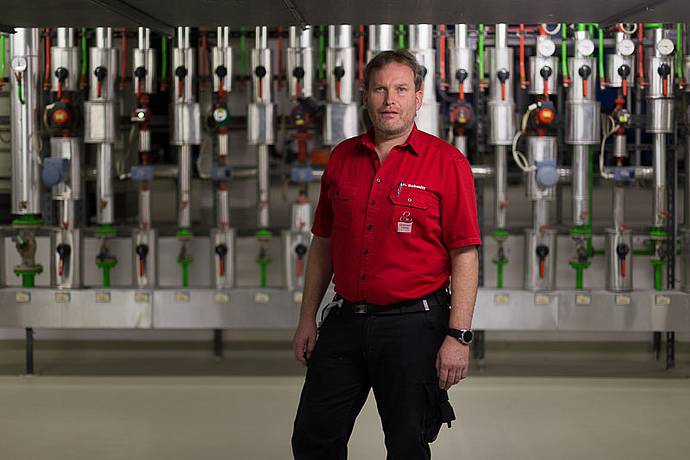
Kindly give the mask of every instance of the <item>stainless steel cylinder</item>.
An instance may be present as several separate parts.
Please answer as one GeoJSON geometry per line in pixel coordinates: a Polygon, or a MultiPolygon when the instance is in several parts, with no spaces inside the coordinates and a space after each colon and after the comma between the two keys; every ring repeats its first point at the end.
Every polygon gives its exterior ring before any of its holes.
{"type": "Polygon", "coordinates": [[[455,24],[454,47],[458,49],[465,48],[469,48],[468,43],[468,31],[467,24],[455,24]]]}
{"type": "Polygon", "coordinates": [[[293,203],[291,207],[291,230],[298,232],[307,232],[311,229],[312,223],[312,208],[311,204],[307,202],[308,203],[293,203]]]}
{"type": "Polygon", "coordinates": [[[500,145],[495,147],[495,187],[496,191],[495,210],[495,228],[506,228],[507,202],[507,147],[500,145]]]}
{"type": "Polygon", "coordinates": [[[556,265],[557,259],[556,247],[556,231],[552,229],[541,229],[539,232],[532,229],[525,229],[525,252],[524,256],[525,264],[523,283],[526,290],[539,291],[549,291],[556,289],[556,265]],[[546,252],[546,256],[542,255],[546,252]]]}
{"type": "Polygon", "coordinates": [[[268,26],[257,26],[255,29],[255,49],[268,49],[268,26]]]}
{"type": "Polygon", "coordinates": [[[674,120],[674,99],[647,99],[646,120],[646,131],[649,133],[661,133],[670,134],[673,132],[674,120]]]}
{"type": "MultiPolygon", "coordinates": [[[[527,139],[527,152],[529,164],[536,164],[536,162],[551,160],[556,160],[557,154],[557,138],[552,136],[529,136],[527,139]]],[[[526,183],[526,190],[527,198],[531,200],[551,200],[555,199],[555,195],[556,187],[542,187],[537,181],[537,176],[536,171],[529,171],[526,183]]]]}
{"type": "Polygon", "coordinates": [[[79,229],[73,229],[56,228],[52,230],[51,241],[51,278],[56,288],[61,289],[71,289],[81,287],[82,283],[81,250],[81,233],[79,229]],[[57,249],[60,245],[67,245],[70,249],[69,256],[62,259],[57,249]]]}
{"type": "Polygon", "coordinates": [[[328,102],[335,103],[342,103],[346,104],[356,102],[355,79],[355,50],[352,46],[348,48],[328,48],[327,53],[327,60],[328,102]],[[342,75],[339,79],[336,75],[341,75],[342,71],[342,75]]]}
{"type": "Polygon", "coordinates": [[[454,145],[456,149],[457,149],[461,152],[466,155],[467,151],[468,153],[467,146],[467,137],[463,135],[461,136],[455,136],[454,139],[454,145]]]}
{"type": "Polygon", "coordinates": [[[134,284],[138,289],[151,288],[155,288],[157,283],[157,262],[158,258],[157,253],[157,239],[156,230],[152,229],[135,229],[133,233],[132,242],[132,256],[133,268],[132,272],[134,275],[134,284]],[[148,251],[144,260],[143,267],[140,263],[140,256],[136,251],[139,245],[145,246],[148,251]]]}
{"type": "Polygon", "coordinates": [[[270,227],[270,217],[269,212],[270,208],[270,182],[269,159],[268,145],[258,145],[257,154],[258,175],[257,173],[258,199],[257,226],[261,229],[270,227]]]}
{"type": "Polygon", "coordinates": [[[89,88],[89,100],[94,101],[113,101],[115,98],[115,84],[118,74],[118,59],[117,50],[112,47],[112,28],[97,28],[96,36],[97,42],[97,46],[90,49],[89,70],[90,85],[89,88]],[[100,82],[98,76],[101,75],[100,82]]]}
{"type": "Polygon", "coordinates": [[[172,56],[172,70],[174,77],[174,87],[171,91],[172,99],[173,103],[178,103],[191,102],[195,101],[195,90],[196,70],[195,68],[196,50],[192,48],[174,48],[172,56]],[[186,73],[180,70],[181,74],[177,74],[177,69],[185,69],[186,73]]]}
{"type": "Polygon", "coordinates": [[[544,94],[545,82],[548,82],[548,95],[556,95],[558,92],[558,71],[559,67],[558,58],[554,56],[546,57],[532,56],[529,58],[530,70],[530,77],[529,94],[541,95],[544,94]],[[541,70],[547,68],[551,70],[549,77],[545,80],[541,74],[541,70]]]}
{"type": "Polygon", "coordinates": [[[51,47],[51,90],[57,92],[60,81],[56,73],[59,69],[63,69],[67,71],[67,76],[62,82],[61,87],[62,91],[76,91],[79,89],[78,85],[80,72],[79,59],[79,49],[74,46],[73,35],[73,28],[61,27],[57,29],[57,46],[51,47]]]}
{"type": "Polygon", "coordinates": [[[271,49],[262,48],[260,49],[254,49],[251,51],[252,85],[252,102],[269,103],[272,101],[272,78],[271,55],[271,49]],[[261,77],[258,75],[264,75],[261,77]]]}
{"type": "Polygon", "coordinates": [[[392,24],[380,24],[378,25],[369,25],[369,36],[367,56],[367,61],[371,60],[371,58],[380,52],[394,49],[393,40],[394,42],[394,29],[392,24]]]}
{"type": "Polygon", "coordinates": [[[328,43],[330,48],[336,49],[340,49],[349,48],[353,47],[352,42],[352,33],[353,33],[351,25],[329,25],[328,27],[329,39],[328,43]]]}
{"type": "Polygon", "coordinates": [[[209,261],[211,261],[212,284],[215,289],[232,289],[235,285],[235,256],[236,252],[235,245],[235,232],[233,229],[221,230],[215,228],[211,230],[211,244],[209,261]],[[224,270],[221,270],[221,265],[219,257],[215,250],[218,245],[224,245],[227,250],[222,266],[224,270]]]}
{"type": "Polygon", "coordinates": [[[312,31],[311,26],[304,30],[300,30],[295,26],[290,26],[290,47],[286,50],[287,58],[287,75],[289,83],[289,94],[291,98],[300,97],[306,98],[313,96],[314,74],[314,51],[311,46],[312,40],[312,31]],[[301,74],[300,78],[297,77],[301,74]]]}
{"type": "Polygon", "coordinates": [[[550,201],[543,199],[536,200],[532,201],[532,219],[533,223],[532,227],[535,232],[539,231],[550,224],[550,201]]]}
{"type": "Polygon", "coordinates": [[[52,195],[53,199],[62,200],[76,200],[81,199],[81,168],[80,139],[76,138],[66,138],[63,137],[59,138],[50,138],[51,156],[57,158],[65,159],[69,161],[69,169],[64,180],[60,183],[52,187],[52,195]]]}
{"type": "Polygon", "coordinates": [[[412,24],[408,26],[409,34],[408,48],[412,50],[417,50],[434,49],[433,34],[433,24],[412,24]]]}
{"type": "Polygon", "coordinates": [[[415,121],[418,128],[419,129],[435,136],[439,136],[439,104],[434,101],[430,101],[426,100],[422,105],[416,114],[415,121]]]}
{"type": "Polygon", "coordinates": [[[508,45],[507,41],[508,31],[507,24],[503,23],[495,24],[495,38],[496,48],[506,48],[508,45]]]}
{"type": "Polygon", "coordinates": [[[606,229],[606,237],[605,256],[607,261],[606,276],[606,289],[610,291],[619,292],[623,292],[632,290],[633,272],[633,247],[632,232],[629,230],[611,229],[606,229]]]}
{"type": "MultiPolygon", "coordinates": [[[[436,103],[436,97],[435,82],[436,74],[435,70],[436,62],[436,51],[432,48],[414,48],[410,47],[410,51],[415,57],[417,61],[422,67],[424,69],[423,88],[424,89],[423,98],[424,103],[436,103]]],[[[423,45],[427,43],[426,40],[419,40],[419,45],[423,45]]]]}
{"type": "MultiPolygon", "coordinates": [[[[229,153],[229,144],[230,142],[229,135],[226,131],[226,133],[220,133],[217,135],[218,149],[218,156],[222,158],[222,157],[226,157],[229,153]]],[[[224,159],[221,161],[225,161],[224,159]]]]}
{"type": "Polygon", "coordinates": [[[573,225],[578,226],[588,225],[589,207],[589,167],[590,155],[588,146],[576,145],[573,148],[573,156],[572,167],[573,171],[572,184],[572,211],[573,225]]]}
{"type": "Polygon", "coordinates": [[[113,182],[112,144],[106,143],[97,145],[97,222],[101,225],[109,225],[114,223],[114,205],[113,182]]]}
{"type": "Polygon", "coordinates": [[[154,49],[150,48],[150,28],[138,27],[138,47],[133,50],[133,79],[134,83],[133,88],[135,96],[140,92],[144,94],[152,94],[156,93],[156,53],[154,49]],[[143,68],[145,75],[142,77],[138,76],[143,68]]]}
{"type": "Polygon", "coordinates": [[[513,81],[514,77],[513,66],[513,48],[489,48],[490,72],[490,84],[489,97],[491,101],[512,101],[514,96],[513,93],[513,81]],[[507,79],[502,83],[500,76],[507,74],[507,79]]]}
{"type": "Polygon", "coordinates": [[[600,127],[601,123],[600,116],[600,104],[595,101],[576,101],[566,100],[566,107],[565,119],[566,127],[566,134],[565,143],[575,145],[598,145],[600,142],[600,127]]]}
{"type": "MultiPolygon", "coordinates": [[[[229,93],[232,89],[233,72],[232,59],[233,61],[232,49],[227,45],[212,48],[211,59],[212,57],[212,70],[213,92],[219,92],[222,83],[222,88],[225,93],[229,93]],[[225,76],[221,79],[216,71],[216,70],[222,67],[225,67],[226,72],[225,76]]],[[[219,37],[223,36],[223,30],[228,29],[227,27],[219,28],[219,37]]]]}
{"type": "Polygon", "coordinates": [[[40,126],[37,118],[40,94],[38,90],[38,63],[40,42],[39,29],[33,28],[17,28],[10,38],[11,71],[21,77],[21,92],[19,92],[17,77],[10,78],[10,101],[11,111],[10,118],[12,145],[12,214],[41,214],[41,193],[39,168],[41,139],[40,134],[40,126]]]}
{"type": "Polygon", "coordinates": [[[515,134],[515,103],[511,100],[502,101],[500,100],[490,100],[487,104],[487,109],[489,116],[489,123],[488,144],[493,145],[508,146],[512,145],[513,138],[515,134]]]}
{"type": "Polygon", "coordinates": [[[220,229],[227,230],[230,225],[230,214],[229,193],[227,189],[225,190],[217,190],[216,195],[217,202],[216,203],[216,224],[220,229]]]}
{"type": "Polygon", "coordinates": [[[667,204],[667,194],[666,189],[667,185],[666,174],[666,134],[654,134],[653,139],[653,158],[654,180],[654,186],[653,217],[654,227],[665,227],[666,223],[666,218],[668,213],[667,204]]]}
{"type": "Polygon", "coordinates": [[[614,157],[621,158],[628,158],[627,149],[627,139],[625,134],[619,135],[618,134],[614,136],[614,148],[613,153],[614,157]]]}
{"type": "Polygon", "coordinates": [[[630,71],[625,79],[629,91],[632,89],[634,84],[635,68],[635,55],[625,56],[618,54],[610,54],[607,56],[606,81],[610,87],[620,88],[623,86],[624,74],[622,69],[626,65],[630,71]]]}
{"type": "Polygon", "coordinates": [[[674,92],[675,64],[673,56],[657,57],[650,54],[645,55],[648,85],[645,91],[646,99],[667,98],[674,98],[674,92]],[[667,69],[669,73],[667,74],[665,86],[660,71],[663,69],[667,69]]]}
{"type": "Polygon", "coordinates": [[[625,187],[623,183],[615,182],[613,189],[613,225],[615,229],[621,229],[625,224],[625,187]]]}
{"type": "Polygon", "coordinates": [[[151,152],[151,134],[150,130],[146,129],[139,130],[139,152],[151,152]]]}
{"type": "Polygon", "coordinates": [[[191,228],[191,190],[192,168],[192,150],[191,145],[186,144],[179,147],[179,153],[178,162],[179,166],[178,189],[178,228],[191,228]]]}
{"type": "Polygon", "coordinates": [[[323,127],[323,141],[325,145],[334,146],[344,140],[355,136],[359,133],[358,118],[358,108],[357,103],[353,102],[348,104],[336,103],[330,103],[326,105],[326,115],[323,127]]]}
{"type": "Polygon", "coordinates": [[[140,188],[138,195],[138,211],[139,227],[144,230],[151,228],[151,194],[150,189],[146,188],[147,189],[140,188]]]}
{"type": "Polygon", "coordinates": [[[468,47],[467,32],[467,24],[455,24],[455,36],[449,51],[449,66],[450,72],[449,77],[450,85],[449,92],[454,93],[459,93],[461,80],[458,77],[458,71],[466,73],[466,78],[462,81],[464,93],[472,93],[473,89],[474,67],[474,52],[468,47]]]}
{"type": "Polygon", "coordinates": [[[77,222],[78,216],[77,218],[75,207],[75,200],[63,200],[58,202],[58,214],[57,221],[59,227],[66,230],[70,230],[76,228],[80,222],[77,222]]]}
{"type": "Polygon", "coordinates": [[[594,101],[596,98],[596,90],[595,85],[597,74],[597,65],[595,59],[586,57],[568,59],[569,74],[572,80],[567,93],[567,101],[574,101],[578,102],[585,101],[594,101]],[[582,68],[583,75],[588,75],[585,79],[580,73],[582,68]],[[583,69],[589,69],[588,73],[583,69]]]}

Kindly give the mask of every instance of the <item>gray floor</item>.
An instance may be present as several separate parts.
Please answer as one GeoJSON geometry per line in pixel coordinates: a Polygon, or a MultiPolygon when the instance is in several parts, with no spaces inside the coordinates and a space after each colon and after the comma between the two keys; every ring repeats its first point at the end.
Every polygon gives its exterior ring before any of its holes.
{"type": "MultiPolygon", "coordinates": [[[[111,345],[99,343],[37,344],[37,376],[23,376],[23,346],[18,342],[0,348],[0,456],[1,460],[162,459],[289,459],[289,437],[304,370],[292,361],[286,344],[228,344],[225,359],[212,359],[205,344],[151,344],[111,345]]],[[[489,344],[486,358],[479,367],[475,361],[471,376],[450,392],[459,420],[450,430],[444,428],[433,448],[434,459],[690,459],[690,354],[680,352],[676,370],[668,371],[647,351],[647,345],[571,345],[489,344]]],[[[350,459],[384,459],[385,453],[375,406],[370,399],[360,417],[351,441],[350,459]]]]}

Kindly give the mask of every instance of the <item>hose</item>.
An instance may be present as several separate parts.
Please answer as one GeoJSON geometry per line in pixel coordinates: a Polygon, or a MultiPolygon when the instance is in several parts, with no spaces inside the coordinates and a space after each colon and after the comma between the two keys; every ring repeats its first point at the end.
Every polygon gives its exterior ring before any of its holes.
{"type": "Polygon", "coordinates": [[[326,55],[325,36],[326,38],[325,26],[321,25],[320,27],[319,44],[319,79],[324,80],[326,77],[325,63],[326,59],[326,55]]]}
{"type": "Polygon", "coordinates": [[[561,35],[562,39],[561,46],[561,64],[563,79],[564,86],[568,86],[570,82],[568,73],[567,52],[567,27],[564,22],[561,27],[561,35]]]}
{"type": "Polygon", "coordinates": [[[246,35],[244,27],[242,27],[240,37],[240,55],[239,72],[241,77],[245,77],[247,75],[246,70],[246,35]]]}
{"type": "Polygon", "coordinates": [[[0,33],[0,88],[4,82],[5,77],[6,65],[6,54],[5,37],[4,33],[0,33]]]}
{"type": "Polygon", "coordinates": [[[478,62],[479,78],[480,84],[484,79],[484,24],[479,24],[478,35],[478,62]]]}
{"type": "Polygon", "coordinates": [[[681,23],[677,23],[676,26],[676,75],[678,76],[678,80],[682,85],[683,79],[683,74],[682,55],[683,43],[682,38],[683,32],[681,23]]]}
{"type": "Polygon", "coordinates": [[[598,55],[599,73],[600,86],[603,90],[607,85],[605,74],[604,59],[604,32],[602,28],[595,24],[598,30],[598,55]]]}
{"type": "Polygon", "coordinates": [[[601,178],[609,179],[613,179],[614,175],[606,171],[604,166],[605,162],[605,144],[608,138],[612,134],[616,131],[619,127],[612,116],[609,116],[607,120],[607,127],[605,130],[604,135],[602,139],[600,148],[599,165],[599,170],[601,178]],[[610,123],[611,128],[607,128],[609,123],[610,123]]]}
{"type": "Polygon", "coordinates": [[[398,27],[398,48],[402,49],[405,48],[404,26],[405,25],[401,24],[398,27]]]}
{"type": "Polygon", "coordinates": [[[512,153],[514,161],[522,171],[527,173],[536,170],[536,165],[530,165],[529,162],[523,153],[517,150],[517,143],[521,136],[525,134],[527,130],[527,126],[531,113],[538,108],[538,104],[531,104],[525,113],[522,118],[521,124],[521,128],[514,136],[512,144],[512,153]]]}

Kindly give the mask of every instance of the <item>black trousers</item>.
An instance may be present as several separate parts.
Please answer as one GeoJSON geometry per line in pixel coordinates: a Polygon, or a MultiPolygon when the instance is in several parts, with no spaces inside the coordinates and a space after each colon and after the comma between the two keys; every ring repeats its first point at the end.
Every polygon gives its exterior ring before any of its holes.
{"type": "Polygon", "coordinates": [[[293,453],[296,460],[345,460],[347,456],[347,444],[357,417],[367,398],[369,391],[373,389],[384,432],[388,460],[427,460],[431,458],[429,443],[435,439],[443,422],[449,422],[455,418],[446,392],[438,388],[438,378],[435,366],[437,352],[445,337],[449,316],[449,308],[437,306],[428,311],[390,315],[370,315],[358,314],[341,307],[334,307],[322,325],[308,368],[295,421],[292,442],[293,453]]]}

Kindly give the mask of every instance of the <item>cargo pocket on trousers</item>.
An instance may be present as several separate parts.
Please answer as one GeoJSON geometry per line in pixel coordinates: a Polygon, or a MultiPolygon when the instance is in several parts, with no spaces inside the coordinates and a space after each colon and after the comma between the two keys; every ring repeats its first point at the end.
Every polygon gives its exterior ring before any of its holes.
{"type": "Polygon", "coordinates": [[[449,401],[447,390],[438,389],[438,383],[424,383],[427,400],[427,404],[424,416],[423,436],[425,442],[430,443],[434,442],[438,435],[441,427],[445,422],[450,429],[452,421],[456,420],[455,413],[449,401]]]}

